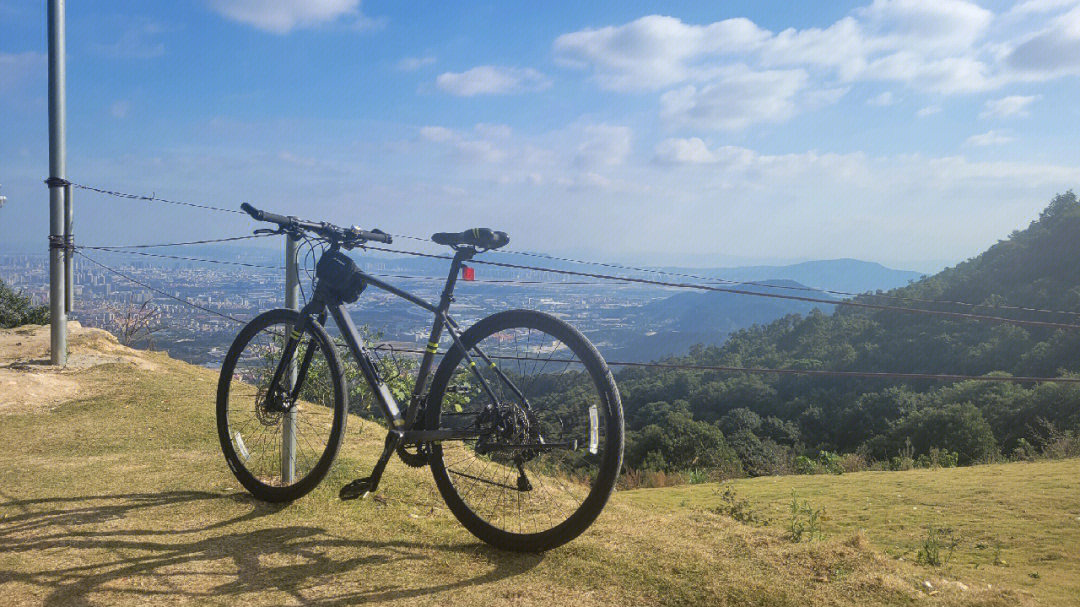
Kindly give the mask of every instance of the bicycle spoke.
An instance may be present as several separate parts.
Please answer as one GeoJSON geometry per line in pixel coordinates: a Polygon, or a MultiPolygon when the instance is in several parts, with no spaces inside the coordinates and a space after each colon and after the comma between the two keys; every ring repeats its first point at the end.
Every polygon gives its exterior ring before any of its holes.
{"type": "Polygon", "coordinates": [[[579,509],[590,493],[597,457],[588,452],[590,431],[597,433],[597,453],[603,454],[606,434],[602,427],[590,428],[590,407],[600,412],[605,403],[580,356],[561,338],[530,326],[494,332],[474,346],[493,363],[479,371],[496,397],[495,412],[484,412],[489,398],[461,361],[458,373],[468,388],[465,402],[442,406],[444,419],[455,428],[467,423],[486,423],[492,428],[502,423],[502,435],[465,443],[443,443],[442,458],[449,480],[466,506],[489,525],[514,533],[537,533],[556,527],[579,509]],[[513,449],[513,444],[534,445],[540,442],[553,445],[577,445],[577,449],[561,448],[539,450],[513,449]],[[485,441],[495,445],[485,450],[485,441]]]}
{"type": "Polygon", "coordinates": [[[300,399],[291,407],[296,421],[293,425],[293,481],[286,483],[283,477],[284,427],[288,390],[293,388],[292,380],[284,379],[282,388],[286,395],[274,401],[268,394],[272,378],[281,361],[288,332],[284,323],[266,326],[249,340],[235,363],[226,410],[229,427],[229,436],[238,452],[245,451],[247,455],[241,457],[244,468],[259,481],[269,486],[283,486],[300,481],[314,469],[325,452],[333,430],[335,389],[329,373],[328,358],[314,336],[305,334],[295,352],[292,360],[298,369],[305,352],[312,351],[311,361],[298,391],[300,399]]]}

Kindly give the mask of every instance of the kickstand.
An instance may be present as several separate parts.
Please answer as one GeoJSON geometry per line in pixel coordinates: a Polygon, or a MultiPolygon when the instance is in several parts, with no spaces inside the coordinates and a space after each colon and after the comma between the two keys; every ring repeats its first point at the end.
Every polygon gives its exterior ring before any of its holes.
{"type": "Polygon", "coordinates": [[[374,467],[370,476],[354,480],[343,487],[339,493],[339,498],[343,500],[350,500],[365,497],[376,490],[386,465],[403,438],[402,432],[395,430],[390,430],[387,435],[383,452],[374,467]]]}

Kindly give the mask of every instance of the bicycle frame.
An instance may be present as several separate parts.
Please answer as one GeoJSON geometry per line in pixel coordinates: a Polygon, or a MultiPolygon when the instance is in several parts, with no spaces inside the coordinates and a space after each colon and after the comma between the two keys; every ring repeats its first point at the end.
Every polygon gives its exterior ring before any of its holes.
{"type": "MultiPolygon", "coordinates": [[[[432,304],[408,292],[361,271],[365,284],[392,294],[432,313],[435,317],[407,409],[403,412],[384,382],[361,339],[344,303],[319,282],[311,299],[301,311],[301,326],[295,328],[286,341],[285,348],[270,385],[271,391],[280,385],[299,343],[305,324],[314,320],[324,325],[328,314],[333,319],[381,408],[391,429],[387,440],[406,445],[439,441],[477,439],[485,433],[477,429],[445,430],[430,429],[418,430],[413,428],[425,401],[424,388],[433,368],[438,345],[444,329],[450,334],[455,344],[463,349],[465,358],[480,385],[495,403],[497,399],[491,388],[476,368],[475,362],[460,340],[459,327],[448,313],[457,279],[463,264],[478,252],[472,247],[458,247],[452,260],[448,276],[438,304],[432,304]]],[[[486,364],[528,405],[524,395],[487,355],[475,346],[472,351],[486,364]]],[[[290,402],[295,402],[310,362],[313,351],[309,348],[299,366],[290,402]]]]}

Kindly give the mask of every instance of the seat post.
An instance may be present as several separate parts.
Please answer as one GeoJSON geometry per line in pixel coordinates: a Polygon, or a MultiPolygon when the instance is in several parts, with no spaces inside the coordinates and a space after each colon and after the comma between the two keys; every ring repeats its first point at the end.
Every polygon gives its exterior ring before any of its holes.
{"type": "Polygon", "coordinates": [[[450,304],[453,300],[453,293],[462,265],[466,261],[470,260],[476,255],[476,250],[471,247],[458,247],[452,260],[448,276],[441,297],[439,307],[440,312],[444,314],[448,311],[450,304]]]}

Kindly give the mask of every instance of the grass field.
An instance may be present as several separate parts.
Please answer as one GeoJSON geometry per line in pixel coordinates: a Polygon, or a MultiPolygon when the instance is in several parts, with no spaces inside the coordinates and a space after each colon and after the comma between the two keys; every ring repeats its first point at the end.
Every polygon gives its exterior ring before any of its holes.
{"type": "Polygon", "coordinates": [[[1080,537],[1078,461],[940,471],[755,479],[733,483],[736,494],[770,523],[745,524],[711,510],[722,500],[715,485],[621,492],[585,536],[543,556],[501,553],[474,540],[441,505],[428,472],[391,464],[376,499],[342,503],[335,498],[340,485],[368,471],[382,438],[377,426],[351,418],[346,445],[332,473],[314,493],[288,506],[269,506],[248,498],[228,472],[217,446],[212,405],[217,374],[154,354],[134,354],[141,362],[108,363],[63,373],[81,388],[73,400],[0,411],[0,604],[91,605],[165,604],[276,605],[286,604],[627,605],[957,605],[1076,604],[1080,537]],[[827,507],[823,541],[792,543],[785,535],[786,504],[793,488],[813,505],[827,507]],[[913,556],[925,524],[956,526],[964,538],[947,566],[916,564],[913,556]],[[999,566],[989,562],[996,542],[1001,542],[999,566]]]}
{"type": "MultiPolygon", "coordinates": [[[[826,537],[846,537],[861,531],[871,543],[895,560],[918,561],[932,530],[943,560],[949,559],[943,566],[925,568],[940,577],[973,581],[979,585],[1006,585],[1055,605],[1080,604],[1080,460],[1066,460],[899,472],[865,472],[835,476],[825,475],[754,478],[725,483],[625,492],[621,498],[642,507],[678,511],[724,508],[735,499],[770,528],[787,531],[792,521],[790,506],[793,498],[823,512],[821,529],[826,537]]],[[[795,519],[806,524],[806,515],[795,519]]]]}

